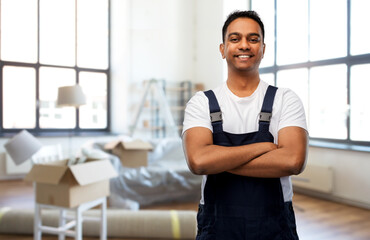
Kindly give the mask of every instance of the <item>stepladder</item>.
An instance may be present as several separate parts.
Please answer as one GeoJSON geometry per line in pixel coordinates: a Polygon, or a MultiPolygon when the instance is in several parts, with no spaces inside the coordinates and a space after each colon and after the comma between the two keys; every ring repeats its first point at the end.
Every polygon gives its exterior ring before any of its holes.
{"type": "Polygon", "coordinates": [[[135,133],[138,129],[139,124],[145,108],[148,108],[148,104],[154,116],[151,118],[151,122],[146,124],[148,130],[152,131],[155,135],[152,137],[179,137],[178,129],[175,123],[164,89],[162,82],[163,80],[152,79],[144,82],[144,89],[141,95],[140,101],[136,109],[132,123],[130,127],[130,136],[133,137],[135,133]]]}

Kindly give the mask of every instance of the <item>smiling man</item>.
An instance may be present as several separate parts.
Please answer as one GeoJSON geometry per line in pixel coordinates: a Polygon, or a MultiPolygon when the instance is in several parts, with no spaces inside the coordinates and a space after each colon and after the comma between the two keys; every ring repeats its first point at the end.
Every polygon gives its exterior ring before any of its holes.
{"type": "Polygon", "coordinates": [[[210,91],[196,93],[188,103],[185,112],[183,135],[183,145],[189,168],[195,174],[203,175],[202,192],[197,219],[198,223],[197,240],[213,239],[231,240],[248,239],[270,240],[277,239],[298,239],[292,203],[293,192],[290,176],[301,172],[305,166],[307,150],[307,131],[305,114],[302,103],[296,94],[289,89],[270,86],[259,77],[259,66],[265,51],[264,36],[264,25],[255,11],[237,11],[230,14],[224,24],[222,31],[223,43],[219,45],[222,58],[226,59],[228,67],[228,80],[220,86],[210,91]]]}

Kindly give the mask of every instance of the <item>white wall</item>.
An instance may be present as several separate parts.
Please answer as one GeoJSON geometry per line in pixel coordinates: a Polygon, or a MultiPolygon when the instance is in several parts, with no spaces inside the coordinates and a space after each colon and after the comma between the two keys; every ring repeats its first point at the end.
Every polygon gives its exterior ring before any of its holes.
{"type": "Polygon", "coordinates": [[[312,164],[330,166],[334,172],[334,181],[333,192],[326,197],[330,199],[365,207],[370,209],[370,153],[353,151],[329,149],[325,148],[310,147],[309,152],[308,164],[312,164]]]}
{"type": "Polygon", "coordinates": [[[222,41],[222,28],[224,19],[223,18],[223,0],[201,0],[196,2],[196,18],[195,37],[196,41],[195,46],[195,75],[194,82],[200,82],[204,84],[206,89],[214,88],[223,82],[223,61],[219,50],[219,46],[222,41]]]}
{"type": "Polygon", "coordinates": [[[131,0],[111,0],[111,72],[110,70],[111,84],[110,88],[111,96],[110,100],[111,112],[111,128],[114,133],[123,133],[127,132],[127,127],[129,123],[129,119],[127,118],[129,97],[129,87],[131,76],[131,69],[132,65],[130,57],[131,55],[131,50],[130,46],[131,42],[130,38],[131,12],[131,0]]]}
{"type": "Polygon", "coordinates": [[[131,64],[132,68],[130,81],[135,82],[141,82],[152,78],[163,79],[167,81],[175,81],[190,80],[194,78],[194,16],[194,0],[135,0],[131,2],[131,21],[130,32],[131,64]]]}

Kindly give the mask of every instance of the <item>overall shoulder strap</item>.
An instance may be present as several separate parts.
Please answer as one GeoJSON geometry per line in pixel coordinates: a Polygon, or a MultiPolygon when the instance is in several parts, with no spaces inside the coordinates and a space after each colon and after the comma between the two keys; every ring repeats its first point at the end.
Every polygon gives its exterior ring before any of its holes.
{"type": "Polygon", "coordinates": [[[272,109],[275,96],[277,89],[278,88],[270,85],[269,85],[265,95],[264,100],[260,114],[259,119],[259,130],[262,131],[269,131],[270,119],[271,121],[272,113],[272,109]]]}
{"type": "Polygon", "coordinates": [[[224,131],[223,130],[222,125],[222,113],[219,106],[217,99],[213,91],[211,90],[209,90],[204,92],[204,93],[207,97],[209,100],[210,119],[212,124],[213,129],[213,133],[220,132],[224,131]]]}

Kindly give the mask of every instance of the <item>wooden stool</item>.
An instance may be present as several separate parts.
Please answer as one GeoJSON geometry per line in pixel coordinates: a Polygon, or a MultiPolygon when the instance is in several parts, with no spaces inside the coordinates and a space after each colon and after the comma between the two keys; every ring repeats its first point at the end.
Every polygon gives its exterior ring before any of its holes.
{"type": "Polygon", "coordinates": [[[75,240],[82,240],[82,224],[84,220],[88,220],[100,222],[100,240],[107,240],[107,232],[106,209],[107,205],[106,200],[106,196],[89,202],[83,203],[78,206],[73,208],[63,207],[51,205],[35,203],[34,233],[34,240],[41,240],[42,232],[46,233],[58,235],[58,240],[64,240],[66,236],[75,238],[75,240]],[[46,226],[42,225],[42,217],[41,212],[43,208],[59,210],[59,226],[57,227],[46,226]],[[89,217],[82,217],[83,212],[99,205],[101,205],[101,214],[99,218],[89,217]],[[67,216],[65,211],[73,211],[75,216],[67,216]],[[74,231],[70,229],[74,227],[74,231]]]}

